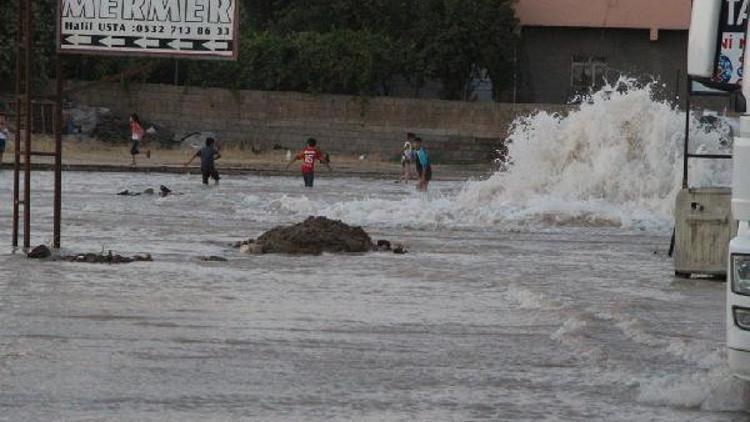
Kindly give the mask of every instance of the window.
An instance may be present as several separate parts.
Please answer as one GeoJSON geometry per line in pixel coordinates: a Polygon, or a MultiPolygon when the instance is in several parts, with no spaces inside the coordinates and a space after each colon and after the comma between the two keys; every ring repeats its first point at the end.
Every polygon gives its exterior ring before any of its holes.
{"type": "Polygon", "coordinates": [[[605,58],[599,57],[573,56],[571,68],[571,87],[573,91],[580,94],[601,88],[605,82],[605,74],[607,66],[605,58]]]}

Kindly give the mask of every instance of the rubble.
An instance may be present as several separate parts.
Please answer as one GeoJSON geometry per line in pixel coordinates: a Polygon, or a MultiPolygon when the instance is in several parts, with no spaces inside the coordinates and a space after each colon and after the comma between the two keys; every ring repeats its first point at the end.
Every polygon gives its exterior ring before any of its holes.
{"type": "Polygon", "coordinates": [[[153,260],[150,254],[133,256],[131,257],[114,254],[110,251],[98,254],[93,253],[89,253],[73,255],[53,255],[52,251],[45,245],[39,245],[30,251],[26,256],[30,259],[50,259],[54,261],[60,261],[103,264],[124,264],[136,262],[152,262],[153,260]]]}

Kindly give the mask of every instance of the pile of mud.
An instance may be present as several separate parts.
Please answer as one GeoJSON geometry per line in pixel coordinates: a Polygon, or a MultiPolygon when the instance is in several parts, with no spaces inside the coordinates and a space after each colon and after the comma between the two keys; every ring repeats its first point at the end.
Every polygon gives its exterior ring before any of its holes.
{"type": "Polygon", "coordinates": [[[318,255],[325,252],[332,253],[361,253],[371,251],[374,245],[369,235],[360,227],[349,226],[343,222],[322,217],[311,217],[301,223],[290,226],[279,226],[265,233],[256,239],[255,243],[262,246],[262,253],[272,253],[318,255]]]}
{"type": "Polygon", "coordinates": [[[370,237],[361,227],[351,226],[337,220],[333,220],[323,217],[310,217],[303,222],[289,226],[279,226],[265,233],[255,240],[249,240],[235,245],[245,252],[259,254],[319,255],[325,253],[362,253],[379,250],[370,237]]]}

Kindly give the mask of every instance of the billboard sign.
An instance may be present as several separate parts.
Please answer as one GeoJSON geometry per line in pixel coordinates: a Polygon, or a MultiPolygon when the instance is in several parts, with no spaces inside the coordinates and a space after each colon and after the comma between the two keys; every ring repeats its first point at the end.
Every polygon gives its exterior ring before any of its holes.
{"type": "Polygon", "coordinates": [[[736,86],[741,84],[743,77],[743,62],[745,46],[745,34],[747,29],[750,0],[722,0],[722,6],[718,37],[718,43],[715,72],[712,82],[723,85],[736,86]]]}
{"type": "Polygon", "coordinates": [[[237,33],[238,13],[237,0],[59,0],[59,28],[58,51],[62,53],[83,54],[98,54],[200,58],[237,59],[237,33]]]}

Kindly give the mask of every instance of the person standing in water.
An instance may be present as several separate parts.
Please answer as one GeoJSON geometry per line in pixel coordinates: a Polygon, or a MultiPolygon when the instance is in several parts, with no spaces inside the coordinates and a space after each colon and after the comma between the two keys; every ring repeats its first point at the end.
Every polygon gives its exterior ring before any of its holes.
{"type": "Polygon", "coordinates": [[[413,148],[414,139],[416,138],[415,134],[411,133],[407,133],[407,139],[402,149],[401,161],[402,169],[402,175],[400,179],[403,182],[408,184],[408,182],[412,177],[414,173],[413,169],[414,167],[415,156],[413,148]]]}
{"type": "Polygon", "coordinates": [[[9,136],[10,136],[9,131],[6,125],[5,114],[0,113],[0,165],[2,164],[4,152],[7,144],[9,136]]]}
{"type": "Polygon", "coordinates": [[[219,183],[220,177],[215,165],[215,160],[221,158],[221,155],[219,151],[215,146],[215,142],[214,138],[208,137],[205,142],[205,146],[193,155],[189,161],[184,164],[185,167],[189,166],[194,160],[194,159],[199,157],[201,161],[201,171],[203,184],[208,185],[209,178],[214,179],[216,185],[219,183]]]}
{"type": "Polygon", "coordinates": [[[325,157],[317,147],[317,140],[313,138],[309,138],[307,141],[307,146],[296,154],[295,157],[288,162],[286,168],[288,168],[293,163],[298,160],[302,160],[301,170],[306,188],[312,188],[314,184],[314,177],[315,161],[319,161],[329,169],[329,171],[333,171],[326,154],[325,157]]]}
{"type": "Polygon", "coordinates": [[[417,186],[417,190],[422,191],[427,191],[429,183],[432,177],[432,171],[429,157],[423,145],[423,142],[421,138],[417,137],[415,141],[416,152],[415,150],[416,158],[415,163],[417,167],[417,171],[419,176],[419,181],[417,186]]]}
{"type": "MultiPolygon", "coordinates": [[[[132,159],[131,166],[136,166],[136,155],[140,154],[140,149],[143,139],[145,135],[145,132],[142,126],[138,115],[134,113],[130,117],[129,125],[131,134],[131,140],[132,142],[130,152],[132,159]]],[[[146,157],[150,159],[150,150],[146,150],[146,157]]]]}

